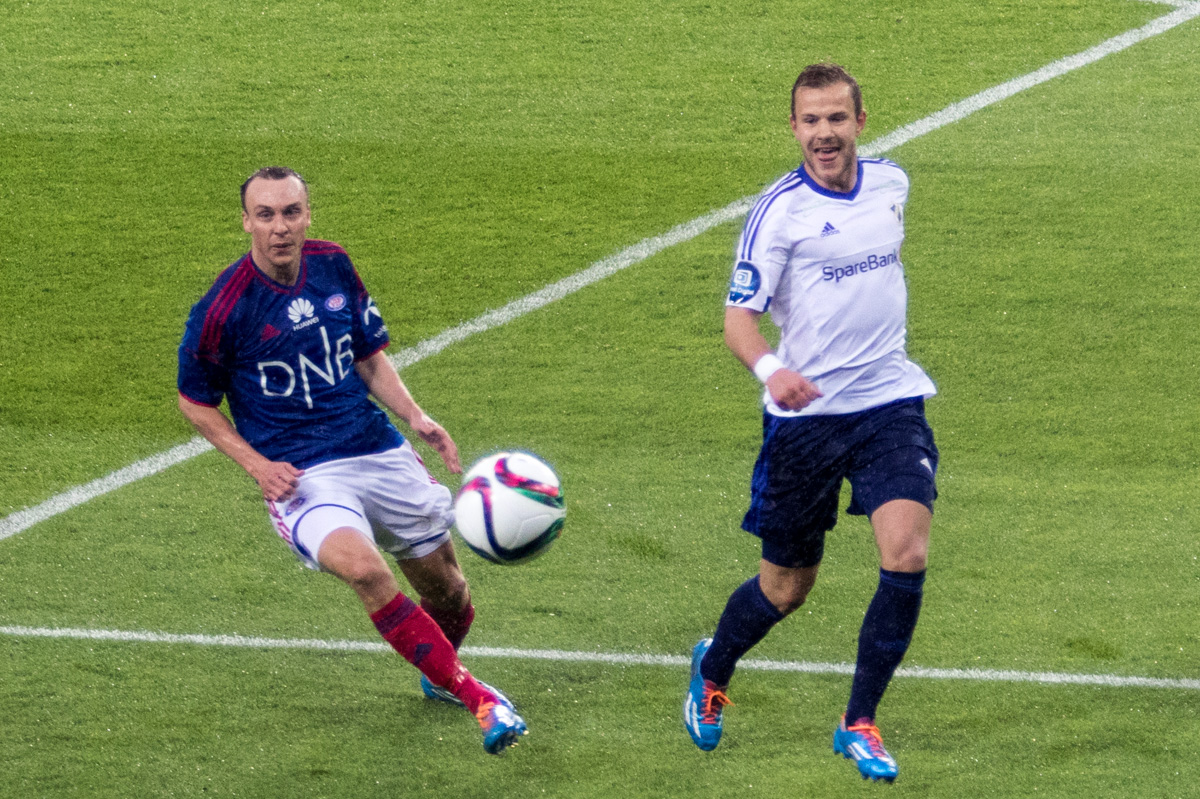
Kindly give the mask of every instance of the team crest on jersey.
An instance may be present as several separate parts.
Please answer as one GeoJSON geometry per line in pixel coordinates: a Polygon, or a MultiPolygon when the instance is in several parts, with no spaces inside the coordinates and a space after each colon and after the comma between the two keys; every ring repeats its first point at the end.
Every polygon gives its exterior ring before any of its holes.
{"type": "Polygon", "coordinates": [[[891,209],[895,215],[899,223],[903,226],[904,220],[904,204],[900,203],[896,203],[891,206],[891,209]]]}
{"type": "Polygon", "coordinates": [[[345,295],[339,293],[333,295],[326,299],[324,306],[329,311],[334,312],[338,311],[345,307],[346,303],[346,299],[345,295]]]}
{"type": "Polygon", "coordinates": [[[299,297],[292,301],[287,310],[287,315],[294,325],[294,330],[299,330],[309,326],[315,324],[319,321],[319,317],[315,316],[315,307],[312,302],[305,298],[299,297]]]}
{"type": "Polygon", "coordinates": [[[729,294],[729,302],[741,304],[750,300],[758,293],[761,286],[761,275],[755,266],[748,261],[741,261],[736,266],[732,276],[729,294]]]}

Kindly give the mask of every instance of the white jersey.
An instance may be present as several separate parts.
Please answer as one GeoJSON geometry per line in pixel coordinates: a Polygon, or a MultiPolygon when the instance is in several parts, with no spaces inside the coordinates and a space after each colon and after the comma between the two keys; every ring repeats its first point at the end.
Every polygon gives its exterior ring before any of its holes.
{"type": "Polygon", "coordinates": [[[887,160],[859,158],[856,188],[845,194],[820,187],[801,167],[766,189],[749,214],[739,243],[727,305],[768,312],[782,333],[777,354],[786,366],[814,383],[823,395],[799,412],[782,410],[764,393],[764,403],[771,414],[786,416],[851,413],[910,397],[931,397],[937,390],[927,374],[905,356],[907,290],[899,251],[904,238],[903,213],[909,186],[908,176],[899,166],[887,160]]]}

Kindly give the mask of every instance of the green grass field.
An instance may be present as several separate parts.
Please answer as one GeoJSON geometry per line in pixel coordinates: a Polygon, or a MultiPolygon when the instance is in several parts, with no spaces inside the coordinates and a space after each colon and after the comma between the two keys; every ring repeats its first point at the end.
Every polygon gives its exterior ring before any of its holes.
{"type": "MultiPolygon", "coordinates": [[[[697,3],[301,3],[249,7],[206,0],[197,3],[8,4],[0,12],[0,519],[192,438],[174,403],[175,352],[188,308],[247,244],[238,220],[237,185],[260,164],[289,163],[312,182],[315,236],[346,245],[389,324],[395,352],[764,187],[799,159],[786,124],[788,87],[804,63],[834,58],[861,79],[870,116],[863,142],[1170,13],[1172,6],[1126,0],[969,3],[751,4],[732,10],[697,3]]],[[[940,385],[928,411],[943,455],[932,557],[922,617],[907,665],[1194,679],[1200,677],[1197,420],[1200,282],[1194,251],[1195,209],[1200,208],[1200,21],[1193,20],[889,151],[913,178],[904,257],[910,290],[910,353],[940,385]]],[[[517,699],[532,733],[503,759],[485,756],[470,717],[422,699],[412,667],[389,655],[0,636],[0,797],[237,796],[855,796],[887,791],[913,797],[1188,797],[1200,792],[1200,691],[899,678],[888,691],[879,720],[902,774],[893,786],[866,784],[828,746],[849,689],[848,677],[740,670],[721,747],[707,755],[693,748],[679,721],[683,668],[472,657],[467,665],[517,699]]],[[[533,449],[556,465],[570,507],[564,536],[544,558],[519,568],[498,568],[463,552],[479,615],[468,645],[683,656],[714,624],[729,592],[757,568],[756,540],[738,530],[759,437],[758,386],[721,345],[722,303],[740,222],[726,223],[543,309],[448,348],[402,372],[418,400],[454,434],[466,461],[506,446],[533,449]]],[[[0,540],[0,626],[376,641],[374,630],[345,586],[303,570],[272,534],[250,479],[211,451],[0,540]]],[[[878,564],[866,523],[842,517],[809,603],[754,650],[756,659],[850,662],[878,564]]]]}

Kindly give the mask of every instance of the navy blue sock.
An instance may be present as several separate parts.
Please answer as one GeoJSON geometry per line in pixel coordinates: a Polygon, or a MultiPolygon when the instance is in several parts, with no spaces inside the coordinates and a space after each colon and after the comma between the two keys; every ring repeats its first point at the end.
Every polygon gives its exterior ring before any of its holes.
{"type": "Polygon", "coordinates": [[[857,662],[846,717],[848,725],[862,718],[874,719],[877,707],[896,669],[902,660],[910,642],[920,612],[925,571],[914,573],[895,572],[881,569],[879,586],[865,616],[859,638],[857,662]]]}
{"type": "Polygon", "coordinates": [[[702,661],[700,671],[702,676],[719,686],[728,686],[738,660],[764,637],[776,623],[786,616],[778,610],[763,593],[757,575],[737,588],[732,594],[718,623],[712,644],[702,661]]]}

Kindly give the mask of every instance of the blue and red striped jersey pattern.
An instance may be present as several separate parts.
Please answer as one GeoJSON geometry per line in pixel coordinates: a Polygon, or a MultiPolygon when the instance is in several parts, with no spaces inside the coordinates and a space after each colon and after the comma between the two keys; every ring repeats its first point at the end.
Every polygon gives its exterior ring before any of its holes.
{"type": "Polygon", "coordinates": [[[303,468],[329,460],[381,452],[404,441],[385,413],[369,399],[367,388],[355,370],[353,364],[385,348],[389,342],[388,330],[344,249],[332,242],[309,240],[304,243],[298,280],[294,286],[279,285],[256,267],[249,253],[225,269],[190,313],[179,352],[178,390],[189,402],[216,407],[226,398],[238,432],[265,457],[303,468]]]}

